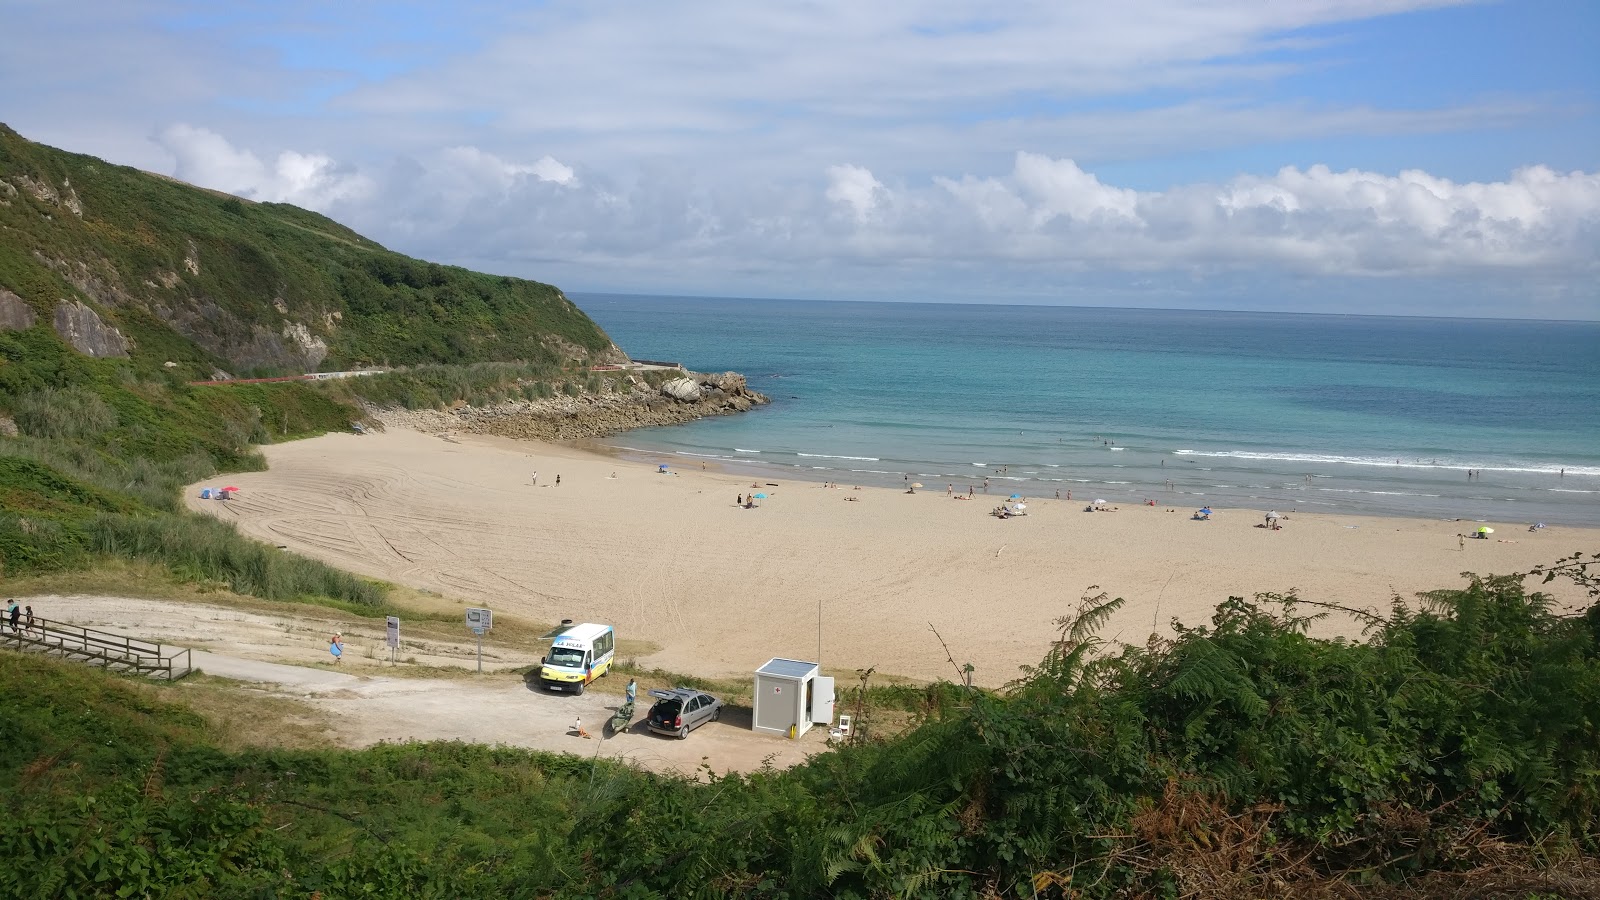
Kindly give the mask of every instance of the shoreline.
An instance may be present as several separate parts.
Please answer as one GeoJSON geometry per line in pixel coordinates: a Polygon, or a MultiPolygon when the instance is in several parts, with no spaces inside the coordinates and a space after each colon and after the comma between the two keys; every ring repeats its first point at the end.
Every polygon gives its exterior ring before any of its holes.
{"type": "MultiPolygon", "coordinates": [[[[237,522],[244,533],[362,574],[439,592],[454,600],[544,620],[603,621],[661,648],[640,663],[720,678],[747,673],[773,656],[816,659],[820,617],[824,668],[846,674],[859,667],[919,679],[947,678],[949,665],[931,629],[943,635],[959,661],[973,661],[978,684],[998,687],[1041,658],[1054,634],[1053,620],[1074,610],[1081,595],[1103,590],[1128,601],[1101,634],[1135,645],[1169,629],[1170,618],[1201,625],[1227,596],[1298,589],[1303,599],[1385,610],[1392,596],[1464,585],[1459,572],[1507,573],[1554,561],[1579,546],[1600,545],[1600,529],[1561,527],[1525,535],[1500,522],[1494,540],[1457,540],[1458,522],[1313,513],[1290,514],[1281,532],[1261,529],[1259,512],[1218,508],[1209,523],[1157,506],[1084,514],[1079,503],[1030,502],[1027,517],[1003,521],[988,514],[1000,496],[952,502],[943,490],[835,487],[793,478],[758,478],[706,464],[658,474],[654,464],[569,445],[463,434],[449,440],[399,428],[383,435],[334,435],[264,447],[269,471],[228,476],[243,492],[226,503],[198,500],[198,484],[186,494],[188,506],[237,522]],[[753,480],[768,497],[752,510],[736,506],[753,480]]],[[[1353,621],[1319,621],[1314,634],[1359,636],[1353,621]]],[[[1551,584],[1562,603],[1581,598],[1551,584]]]]}
{"type": "MultiPolygon", "coordinates": [[[[1515,477],[1524,470],[1484,468],[1489,480],[1468,479],[1466,495],[1456,477],[1468,470],[1445,465],[1377,465],[1293,472],[1263,468],[1196,466],[1194,452],[1115,447],[1124,462],[1010,463],[969,463],[973,471],[948,471],[958,464],[887,458],[806,454],[791,450],[730,451],[726,447],[674,446],[652,447],[650,438],[623,443],[621,434],[603,439],[614,449],[639,459],[706,462],[749,474],[812,481],[836,481],[879,487],[894,487],[905,476],[932,484],[954,483],[957,490],[992,479],[992,494],[1004,495],[1019,489],[1050,497],[1055,490],[1075,493],[1074,503],[1100,498],[1127,505],[1154,499],[1158,505],[1202,506],[1409,519],[1472,522],[1497,521],[1600,529],[1600,500],[1577,499],[1577,495],[1600,495],[1600,481],[1580,466],[1569,472],[1541,472],[1552,484],[1535,489],[1570,499],[1535,501],[1526,496],[1506,496],[1535,490],[1527,484],[1502,484],[1506,472],[1515,477]],[[812,456],[819,465],[791,462],[789,458],[812,456]],[[1390,471],[1405,472],[1397,481],[1390,471]]],[[[1068,452],[1084,453],[1083,447],[1071,447],[1068,452]]]]}

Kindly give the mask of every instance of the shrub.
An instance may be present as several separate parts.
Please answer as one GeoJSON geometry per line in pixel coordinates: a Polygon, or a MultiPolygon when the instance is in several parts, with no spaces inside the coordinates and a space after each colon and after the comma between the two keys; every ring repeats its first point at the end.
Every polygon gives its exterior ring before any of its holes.
{"type": "Polygon", "coordinates": [[[61,389],[48,389],[27,394],[19,398],[15,405],[14,418],[20,432],[30,436],[57,440],[76,439],[93,439],[113,429],[118,423],[117,414],[101,397],[86,388],[75,386],[61,389]]]}

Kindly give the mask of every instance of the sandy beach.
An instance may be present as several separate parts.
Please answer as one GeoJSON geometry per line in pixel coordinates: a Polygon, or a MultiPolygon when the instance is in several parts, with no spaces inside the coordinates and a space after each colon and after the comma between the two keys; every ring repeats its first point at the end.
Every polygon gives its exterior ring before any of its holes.
{"type": "MultiPolygon", "coordinates": [[[[1191,521],[1192,509],[1124,505],[1114,512],[1086,513],[1083,499],[1030,498],[1026,517],[1004,520],[989,515],[1004,494],[953,501],[940,483],[915,492],[792,481],[757,484],[758,508],[737,507],[735,498],[752,492],[750,477],[677,465],[662,475],[653,464],[563,446],[469,436],[451,439],[393,428],[387,434],[339,435],[264,447],[271,469],[206,482],[242,488],[226,503],[199,499],[200,484],[187,491],[190,507],[235,521],[245,533],[344,568],[534,620],[602,621],[661,648],[639,663],[716,677],[746,673],[775,655],[816,660],[821,616],[821,663],[837,673],[874,665],[879,672],[918,678],[950,677],[953,671],[930,625],[939,630],[958,662],[973,662],[979,684],[1003,685],[1045,652],[1055,618],[1071,612],[1090,585],[1128,602],[1102,634],[1136,644],[1174,619],[1200,625],[1227,596],[1296,589],[1304,599],[1385,609],[1391,596],[1462,584],[1459,574],[1521,571],[1600,544],[1600,530],[1564,528],[1531,533],[1521,524],[1492,522],[1492,539],[1457,541],[1479,523],[1285,513],[1282,530],[1268,532],[1259,511],[1217,510],[1210,522],[1191,521]]],[[[1348,620],[1329,619],[1319,629],[1357,633],[1348,620]]],[[[1578,592],[1551,585],[1557,596],[1576,603],[1578,592]]]]}

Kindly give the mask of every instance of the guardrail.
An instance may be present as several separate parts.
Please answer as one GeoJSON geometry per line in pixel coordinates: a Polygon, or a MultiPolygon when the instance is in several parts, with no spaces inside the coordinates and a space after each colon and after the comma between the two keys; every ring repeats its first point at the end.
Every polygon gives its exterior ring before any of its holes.
{"type": "Polygon", "coordinates": [[[172,681],[192,672],[191,650],[36,617],[31,623],[21,622],[15,630],[7,623],[0,630],[0,646],[25,652],[40,652],[115,670],[162,677],[172,681]]]}

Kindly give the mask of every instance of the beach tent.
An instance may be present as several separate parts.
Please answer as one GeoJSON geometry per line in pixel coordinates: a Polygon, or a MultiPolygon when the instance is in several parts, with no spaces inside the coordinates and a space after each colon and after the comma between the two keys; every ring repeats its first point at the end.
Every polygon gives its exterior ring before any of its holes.
{"type": "Polygon", "coordinates": [[[667,464],[660,464],[658,467],[658,473],[666,473],[669,468],[667,464]]]}
{"type": "Polygon", "coordinates": [[[832,723],[835,700],[834,678],[820,676],[818,663],[780,658],[774,658],[756,670],[751,728],[756,732],[797,738],[814,724],[828,725],[832,723]]]}

